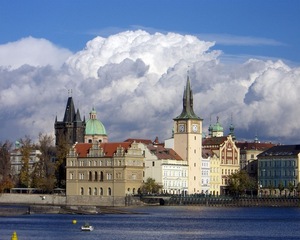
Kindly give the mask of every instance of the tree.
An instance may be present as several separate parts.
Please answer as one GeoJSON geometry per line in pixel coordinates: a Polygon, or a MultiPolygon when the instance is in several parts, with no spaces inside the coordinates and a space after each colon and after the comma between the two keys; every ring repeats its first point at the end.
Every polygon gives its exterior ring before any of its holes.
{"type": "Polygon", "coordinates": [[[55,186],[56,181],[55,180],[55,164],[52,160],[55,154],[55,149],[53,145],[53,141],[54,141],[53,137],[48,135],[43,135],[41,132],[39,135],[39,142],[37,147],[40,151],[41,153],[39,156],[39,161],[33,165],[33,171],[31,175],[32,177],[32,187],[38,188],[44,191],[49,193],[52,192],[55,186]]]}
{"type": "Polygon", "coordinates": [[[300,183],[298,183],[296,187],[296,190],[299,197],[300,191],[300,183]]]}
{"type": "Polygon", "coordinates": [[[248,190],[253,191],[251,190],[257,189],[256,183],[253,179],[249,177],[248,173],[244,170],[241,170],[241,171],[234,173],[229,176],[229,183],[228,188],[229,186],[229,192],[231,195],[238,196],[245,193],[248,190]]]}
{"type": "Polygon", "coordinates": [[[67,155],[69,152],[69,146],[65,136],[62,136],[58,137],[57,135],[58,141],[56,148],[56,158],[57,156],[55,167],[55,173],[57,185],[57,187],[65,188],[66,184],[65,182],[66,178],[66,159],[67,155]]]}
{"type": "Polygon", "coordinates": [[[7,140],[4,142],[0,142],[0,192],[4,192],[4,191],[13,187],[14,185],[11,175],[11,169],[10,152],[12,145],[12,143],[7,140]]]}
{"type": "Polygon", "coordinates": [[[279,193],[280,191],[280,197],[282,194],[283,189],[284,191],[284,186],[282,181],[280,181],[278,185],[279,193]]]}
{"type": "Polygon", "coordinates": [[[33,145],[31,139],[27,136],[24,137],[26,138],[20,139],[21,148],[20,149],[22,157],[21,160],[22,167],[21,168],[19,178],[19,186],[22,187],[26,187],[26,188],[30,187],[31,183],[30,170],[29,164],[30,158],[30,154],[33,148],[33,145]]]}
{"type": "Polygon", "coordinates": [[[144,194],[155,194],[159,193],[162,188],[162,186],[156,183],[155,179],[151,178],[148,178],[144,184],[142,185],[141,189],[141,193],[144,194]]]}
{"type": "Polygon", "coordinates": [[[293,193],[295,189],[295,187],[293,183],[291,182],[288,183],[289,196],[291,196],[291,193],[293,193]]]}

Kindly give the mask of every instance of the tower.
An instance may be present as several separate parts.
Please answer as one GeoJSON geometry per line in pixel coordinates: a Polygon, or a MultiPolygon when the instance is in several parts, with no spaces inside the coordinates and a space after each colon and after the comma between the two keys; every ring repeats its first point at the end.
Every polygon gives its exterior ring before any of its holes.
{"type": "Polygon", "coordinates": [[[81,118],[80,113],[78,108],[76,113],[72,97],[69,97],[67,103],[63,121],[57,121],[57,117],[56,117],[54,126],[55,130],[56,142],[56,147],[63,138],[69,146],[71,146],[77,142],[84,142],[85,126],[85,120],[82,121],[81,118]]]}
{"type": "Polygon", "coordinates": [[[84,138],[86,143],[93,143],[97,142],[101,143],[101,142],[105,143],[108,142],[108,138],[105,127],[104,126],[101,121],[100,122],[97,118],[97,113],[94,107],[90,113],[90,119],[86,121],[85,136],[84,138]]]}
{"type": "Polygon", "coordinates": [[[202,148],[202,119],[195,114],[193,108],[193,95],[190,84],[189,76],[188,75],[185,89],[183,95],[183,106],[182,113],[174,119],[174,149],[183,159],[187,161],[189,166],[188,171],[188,187],[187,189],[189,194],[200,193],[201,191],[201,170],[202,148]]]}

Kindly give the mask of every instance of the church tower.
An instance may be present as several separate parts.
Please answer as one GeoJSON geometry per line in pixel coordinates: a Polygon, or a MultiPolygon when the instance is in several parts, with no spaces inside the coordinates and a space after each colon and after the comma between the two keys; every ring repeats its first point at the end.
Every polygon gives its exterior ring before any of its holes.
{"type": "Polygon", "coordinates": [[[188,194],[192,194],[201,193],[201,170],[202,148],[202,119],[195,114],[193,108],[193,96],[190,84],[189,76],[187,78],[186,86],[183,95],[183,106],[182,113],[174,119],[174,149],[183,159],[187,161],[189,166],[188,175],[188,187],[187,185],[188,194]]]}
{"type": "Polygon", "coordinates": [[[75,113],[75,109],[72,97],[69,97],[67,103],[63,121],[57,121],[57,117],[56,117],[54,126],[55,130],[56,142],[56,147],[59,143],[61,139],[62,140],[63,137],[64,139],[69,146],[71,146],[77,142],[81,143],[84,142],[85,126],[85,120],[82,121],[81,118],[80,113],[78,108],[76,112],[75,113]]]}

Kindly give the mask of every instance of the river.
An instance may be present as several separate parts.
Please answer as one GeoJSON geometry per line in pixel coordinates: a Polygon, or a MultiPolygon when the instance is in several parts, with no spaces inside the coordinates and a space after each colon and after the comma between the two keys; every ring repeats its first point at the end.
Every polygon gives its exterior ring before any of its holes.
{"type": "Polygon", "coordinates": [[[234,208],[187,206],[149,206],[143,207],[130,208],[129,210],[137,214],[113,214],[93,215],[39,214],[4,217],[0,217],[0,240],[11,239],[12,234],[15,230],[19,240],[46,240],[50,239],[67,240],[91,240],[124,239],[128,240],[181,239],[233,239],[237,240],[248,239],[282,239],[286,240],[291,239],[300,239],[300,208],[234,208]],[[80,232],[80,226],[86,222],[88,222],[96,228],[91,232],[80,232]],[[77,223],[73,224],[74,219],[77,223]]]}

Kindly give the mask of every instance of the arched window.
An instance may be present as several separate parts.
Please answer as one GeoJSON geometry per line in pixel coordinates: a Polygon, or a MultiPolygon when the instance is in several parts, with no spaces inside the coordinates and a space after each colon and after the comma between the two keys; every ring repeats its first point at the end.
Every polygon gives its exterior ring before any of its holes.
{"type": "Polygon", "coordinates": [[[108,188],[108,196],[111,196],[112,194],[111,188],[108,188]]]}
{"type": "Polygon", "coordinates": [[[100,195],[103,196],[103,188],[101,186],[100,191],[100,195]]]}
{"type": "Polygon", "coordinates": [[[89,195],[92,195],[92,190],[89,186],[89,195]]]}
{"type": "Polygon", "coordinates": [[[84,195],[84,189],[85,188],[81,187],[80,192],[81,195],[84,195]]]}
{"type": "Polygon", "coordinates": [[[89,175],[89,181],[92,181],[92,172],[90,170],[89,175]]]}
{"type": "Polygon", "coordinates": [[[100,176],[100,181],[103,181],[103,177],[104,179],[103,175],[103,171],[101,171],[100,176]]]}
{"type": "Polygon", "coordinates": [[[97,195],[97,188],[95,186],[94,191],[94,195],[97,195]]]}
{"type": "Polygon", "coordinates": [[[98,172],[95,171],[95,176],[94,180],[97,181],[98,181],[98,172]]]}

